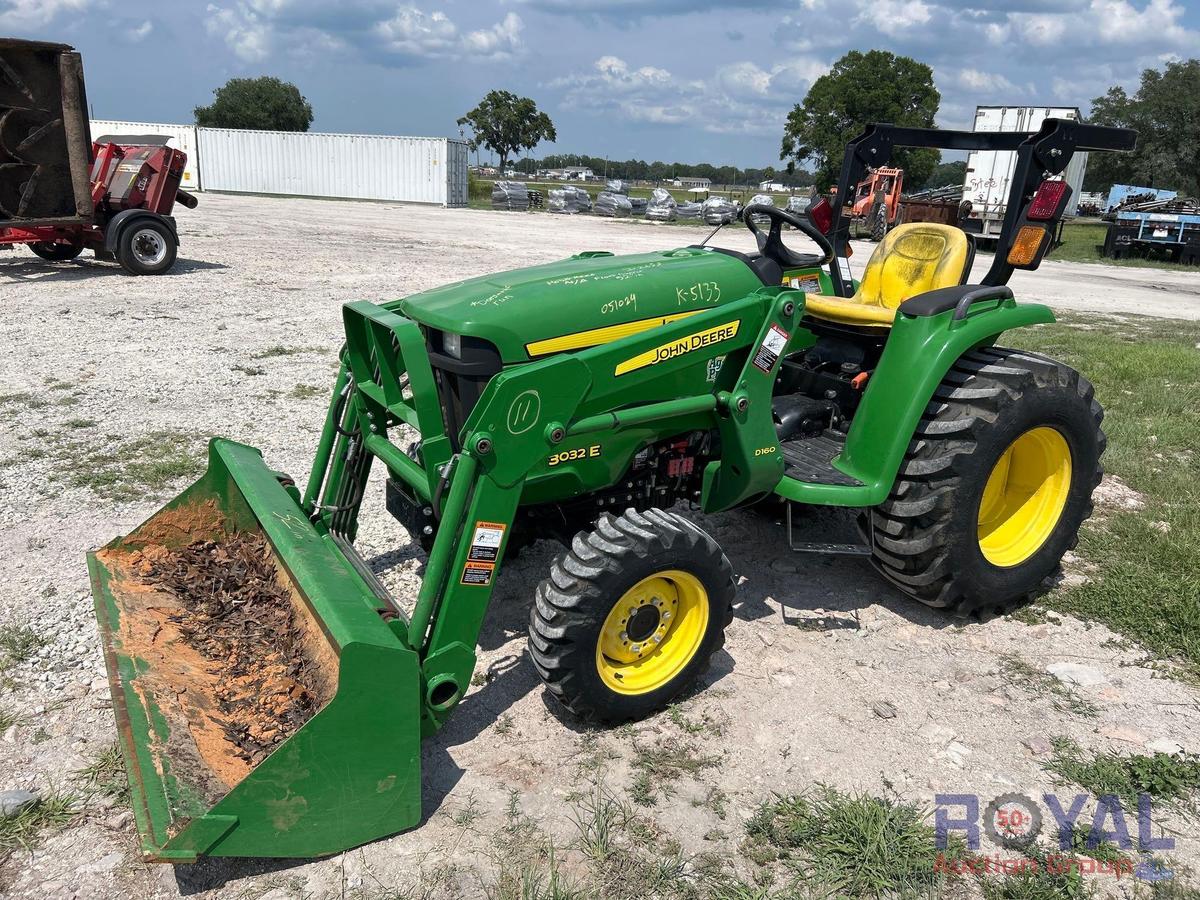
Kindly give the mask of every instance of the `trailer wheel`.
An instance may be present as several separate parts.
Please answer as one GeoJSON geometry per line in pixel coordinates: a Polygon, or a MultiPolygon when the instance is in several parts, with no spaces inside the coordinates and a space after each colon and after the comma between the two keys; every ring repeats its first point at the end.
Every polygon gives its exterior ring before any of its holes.
{"type": "Polygon", "coordinates": [[[1088,380],[1066,365],[1037,354],[986,347],[963,356],[942,381],[919,424],[889,498],[862,518],[877,569],[901,590],[921,602],[960,615],[1003,613],[1027,599],[1058,567],[1064,553],[1076,545],[1080,525],[1092,513],[1092,492],[1103,476],[1099,460],[1107,441],[1101,427],[1103,411],[1088,380]]]}
{"type": "Polygon", "coordinates": [[[53,261],[67,261],[76,258],[83,250],[82,243],[35,242],[29,245],[32,252],[44,260],[53,261]]]}
{"type": "Polygon", "coordinates": [[[714,540],[687,519],[654,508],[641,513],[631,509],[618,516],[603,514],[592,531],[577,533],[570,548],[554,560],[549,577],[538,586],[529,622],[530,655],[550,694],[583,719],[615,723],[641,718],[664,707],[695,683],[724,642],[724,632],[731,619],[735,587],[731,565],[714,540]]]}
{"type": "Polygon", "coordinates": [[[155,275],[164,273],[172,267],[176,260],[177,248],[175,237],[164,223],[148,219],[142,219],[130,223],[119,234],[117,244],[117,254],[119,262],[126,271],[136,275],[155,275]]]}

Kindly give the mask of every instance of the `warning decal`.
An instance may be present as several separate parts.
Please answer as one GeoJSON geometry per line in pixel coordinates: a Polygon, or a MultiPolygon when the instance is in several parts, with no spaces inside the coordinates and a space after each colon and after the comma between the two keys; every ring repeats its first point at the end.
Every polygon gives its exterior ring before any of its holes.
{"type": "Polygon", "coordinates": [[[788,333],[784,331],[776,324],[772,324],[767,335],[756,351],[753,364],[765,373],[769,374],[782,354],[787,344],[789,337],[788,333]]]}
{"type": "Polygon", "coordinates": [[[460,580],[460,584],[486,586],[491,582],[506,528],[506,524],[477,521],[464,569],[460,580]]]}
{"type": "Polygon", "coordinates": [[[820,289],[819,276],[815,273],[807,273],[796,276],[791,276],[785,279],[785,285],[806,293],[820,293],[820,289]]]}

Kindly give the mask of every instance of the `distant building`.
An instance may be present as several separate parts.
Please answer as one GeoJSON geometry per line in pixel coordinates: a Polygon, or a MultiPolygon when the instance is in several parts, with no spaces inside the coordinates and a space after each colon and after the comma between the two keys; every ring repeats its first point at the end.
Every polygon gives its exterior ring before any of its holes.
{"type": "Polygon", "coordinates": [[[759,183],[759,190],[763,192],[783,192],[787,190],[786,186],[779,182],[766,180],[759,183]]]}
{"type": "Polygon", "coordinates": [[[553,169],[537,169],[537,177],[552,180],[570,180],[589,181],[595,178],[593,171],[588,167],[571,166],[553,169]]]}
{"type": "Polygon", "coordinates": [[[711,185],[711,179],[700,177],[677,177],[673,183],[675,187],[686,188],[696,188],[709,189],[711,185]]]}

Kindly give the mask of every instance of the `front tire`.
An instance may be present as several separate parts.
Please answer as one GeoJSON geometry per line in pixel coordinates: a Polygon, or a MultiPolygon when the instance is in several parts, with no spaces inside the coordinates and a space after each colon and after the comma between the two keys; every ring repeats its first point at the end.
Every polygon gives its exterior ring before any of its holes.
{"type": "Polygon", "coordinates": [[[943,380],[920,422],[889,498],[864,517],[875,565],[886,578],[914,599],[960,616],[1005,612],[1026,600],[1058,567],[1064,553],[1076,545],[1080,525],[1092,512],[1092,492],[1103,476],[1099,461],[1107,440],[1100,426],[1104,413],[1088,380],[1064,364],[1033,353],[985,347],[962,357],[943,380]]]}
{"type": "Polygon", "coordinates": [[[888,230],[887,210],[885,204],[881,203],[876,206],[871,219],[870,238],[872,242],[878,243],[882,241],[886,235],[888,230]]]}
{"type": "Polygon", "coordinates": [[[687,519],[655,508],[641,513],[631,509],[618,516],[603,514],[592,531],[576,534],[570,549],[554,560],[549,577],[538,587],[528,629],[531,657],[549,692],[574,714],[585,719],[613,723],[642,718],[668,705],[697,681],[724,642],[724,632],[731,620],[735,585],[730,563],[714,540],[687,519]]]}
{"type": "Polygon", "coordinates": [[[83,249],[82,243],[35,242],[28,245],[34,254],[47,261],[69,261],[79,256],[83,249]]]}
{"type": "Polygon", "coordinates": [[[132,275],[155,275],[164,273],[175,264],[177,253],[176,240],[170,229],[162,222],[144,219],[132,222],[120,231],[117,244],[117,256],[122,267],[132,275]]]}

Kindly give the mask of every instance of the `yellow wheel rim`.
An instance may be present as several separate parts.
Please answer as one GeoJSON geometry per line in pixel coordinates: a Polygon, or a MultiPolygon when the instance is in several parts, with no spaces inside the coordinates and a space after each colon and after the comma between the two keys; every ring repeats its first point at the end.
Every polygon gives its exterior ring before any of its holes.
{"type": "Polygon", "coordinates": [[[604,621],[596,647],[596,665],[602,680],[613,691],[624,694],[644,694],[666,685],[682,671],[697,653],[707,629],[709,614],[708,594],[701,582],[692,574],[678,570],[665,570],[640,581],[619,598],[604,621]]]}
{"type": "Polygon", "coordinates": [[[985,486],[979,509],[978,538],[981,551],[988,561],[997,567],[1011,567],[1022,563],[1038,551],[1055,529],[1065,507],[1071,485],[1072,461],[1069,447],[1063,436],[1054,428],[1042,426],[1030,430],[1020,436],[1007,448],[994,467],[985,486]]]}

